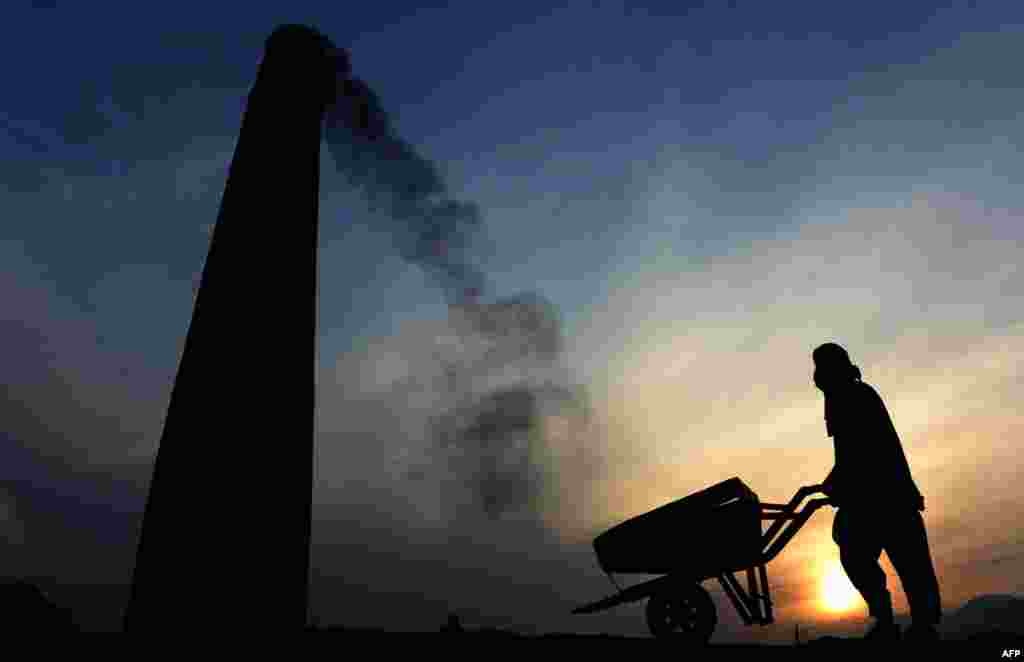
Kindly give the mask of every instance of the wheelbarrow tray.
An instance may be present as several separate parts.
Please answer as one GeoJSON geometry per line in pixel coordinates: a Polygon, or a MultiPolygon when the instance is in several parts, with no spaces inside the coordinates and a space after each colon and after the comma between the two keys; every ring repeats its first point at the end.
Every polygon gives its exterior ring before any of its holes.
{"type": "Polygon", "coordinates": [[[607,573],[668,574],[700,580],[753,567],[762,562],[762,548],[761,507],[756,495],[738,478],[732,478],[618,524],[595,538],[594,546],[600,567],[607,573]]]}

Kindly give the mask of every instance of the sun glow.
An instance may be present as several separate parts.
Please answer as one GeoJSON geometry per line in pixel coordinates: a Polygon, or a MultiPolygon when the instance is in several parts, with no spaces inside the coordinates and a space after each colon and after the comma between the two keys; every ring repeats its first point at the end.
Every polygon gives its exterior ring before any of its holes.
{"type": "Polygon", "coordinates": [[[820,580],[820,603],[823,610],[833,613],[845,613],[857,606],[861,597],[847,576],[839,560],[832,560],[826,566],[820,580]]]}

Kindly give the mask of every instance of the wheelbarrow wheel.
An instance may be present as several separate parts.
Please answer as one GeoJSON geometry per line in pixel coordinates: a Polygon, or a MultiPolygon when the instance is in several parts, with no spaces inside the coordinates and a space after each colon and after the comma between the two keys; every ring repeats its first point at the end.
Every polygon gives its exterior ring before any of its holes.
{"type": "Polygon", "coordinates": [[[708,642],[717,624],[717,615],[715,605],[707,591],[697,583],[685,586],[677,586],[650,597],[646,607],[646,617],[649,629],[655,637],[676,639],[690,643],[703,645],[708,642]]]}

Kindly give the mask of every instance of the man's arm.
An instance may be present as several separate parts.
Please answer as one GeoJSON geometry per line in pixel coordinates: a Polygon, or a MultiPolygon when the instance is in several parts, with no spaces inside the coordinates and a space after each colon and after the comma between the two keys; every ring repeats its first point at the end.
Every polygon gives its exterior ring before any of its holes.
{"type": "Polygon", "coordinates": [[[822,483],[803,487],[801,490],[808,495],[821,493],[826,495],[827,497],[832,498],[835,478],[834,477],[836,470],[834,466],[822,483]]]}
{"type": "Polygon", "coordinates": [[[810,494],[821,493],[828,497],[832,505],[837,507],[838,503],[836,499],[834,490],[836,479],[836,468],[835,465],[821,484],[809,486],[802,488],[810,494]]]}

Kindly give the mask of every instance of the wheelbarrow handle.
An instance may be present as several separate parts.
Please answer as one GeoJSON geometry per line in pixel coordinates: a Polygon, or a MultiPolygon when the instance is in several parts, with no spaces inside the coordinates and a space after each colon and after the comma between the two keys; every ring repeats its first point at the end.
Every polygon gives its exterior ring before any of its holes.
{"type": "MultiPolygon", "coordinates": [[[[804,499],[810,496],[818,494],[824,494],[823,486],[819,484],[817,485],[804,486],[798,489],[794,496],[787,505],[787,511],[795,511],[804,499]]],[[[831,503],[830,499],[822,499],[824,502],[831,503]]],[[[823,503],[821,505],[827,505],[823,503]]]]}
{"type": "Polygon", "coordinates": [[[812,490],[807,487],[801,487],[785,506],[784,510],[790,513],[795,512],[798,506],[809,496],[814,493],[812,490]]]}
{"type": "Polygon", "coordinates": [[[829,499],[821,498],[810,500],[800,512],[787,512],[787,516],[779,518],[774,522],[762,536],[763,552],[762,563],[768,563],[773,559],[819,508],[832,503],[829,499]]]}

